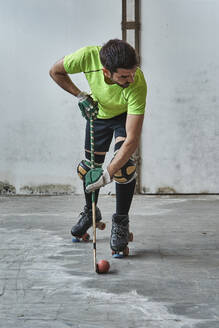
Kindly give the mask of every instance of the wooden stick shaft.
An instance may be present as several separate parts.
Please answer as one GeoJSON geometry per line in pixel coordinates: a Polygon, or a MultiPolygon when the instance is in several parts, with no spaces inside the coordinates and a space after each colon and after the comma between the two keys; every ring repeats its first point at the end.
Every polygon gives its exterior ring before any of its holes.
{"type": "MultiPolygon", "coordinates": [[[[92,211],[93,227],[93,256],[94,270],[96,273],[96,210],[95,199],[94,202],[92,200],[92,211]]],[[[92,194],[94,193],[94,198],[95,196],[95,192],[91,192],[93,193],[92,194]]]]}
{"type": "MultiPolygon", "coordinates": [[[[95,273],[97,271],[96,258],[96,210],[95,195],[95,191],[93,191],[92,194],[92,214],[93,232],[93,257],[94,269],[95,273]]],[[[91,169],[95,168],[94,161],[94,136],[93,123],[93,119],[91,116],[90,121],[90,134],[91,152],[91,169]]]]}

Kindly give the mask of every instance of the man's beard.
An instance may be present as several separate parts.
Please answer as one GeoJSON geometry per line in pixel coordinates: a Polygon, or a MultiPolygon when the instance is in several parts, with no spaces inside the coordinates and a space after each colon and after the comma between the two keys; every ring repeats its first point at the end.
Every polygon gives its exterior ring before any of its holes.
{"type": "Polygon", "coordinates": [[[127,82],[124,84],[123,85],[118,83],[119,82],[112,81],[115,83],[119,86],[123,88],[127,88],[130,84],[131,83],[127,82]]]}
{"type": "MultiPolygon", "coordinates": [[[[124,88],[125,88],[129,87],[130,83],[128,82],[124,83],[126,84],[121,84],[117,82],[112,78],[112,73],[110,78],[108,78],[109,82],[110,80],[112,84],[116,84],[121,87],[124,88]]],[[[106,76],[105,79],[106,81],[106,76]]]]}

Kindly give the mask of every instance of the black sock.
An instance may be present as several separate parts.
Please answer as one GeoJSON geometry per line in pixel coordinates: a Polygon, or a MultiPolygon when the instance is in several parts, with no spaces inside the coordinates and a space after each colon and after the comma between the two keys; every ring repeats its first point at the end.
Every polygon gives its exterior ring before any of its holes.
{"type": "MultiPolygon", "coordinates": [[[[92,191],[91,193],[87,193],[85,190],[85,182],[83,182],[84,193],[85,197],[86,205],[88,208],[89,209],[93,208],[92,207],[92,191]]],[[[95,204],[97,204],[99,193],[99,189],[95,190],[95,204]]]]}
{"type": "Polygon", "coordinates": [[[130,182],[131,183],[125,184],[120,184],[116,183],[116,214],[121,215],[128,215],[135,189],[136,179],[135,179],[130,182]]]}

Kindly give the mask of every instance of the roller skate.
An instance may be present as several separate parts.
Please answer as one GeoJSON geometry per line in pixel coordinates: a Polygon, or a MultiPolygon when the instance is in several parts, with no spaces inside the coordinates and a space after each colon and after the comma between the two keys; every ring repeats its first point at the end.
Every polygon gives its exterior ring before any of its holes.
{"type": "MultiPolygon", "coordinates": [[[[76,225],[72,226],[71,233],[73,237],[71,242],[80,242],[80,240],[87,241],[89,241],[90,237],[90,236],[87,232],[87,231],[92,225],[92,209],[88,209],[87,205],[86,207],[85,205],[84,210],[84,211],[79,214],[79,219],[76,225]]],[[[96,228],[103,230],[105,229],[105,223],[101,222],[102,218],[101,213],[98,207],[96,207],[96,228]]]]}
{"type": "Polygon", "coordinates": [[[111,236],[110,245],[112,250],[112,254],[114,258],[122,258],[129,255],[129,249],[127,245],[128,245],[129,241],[133,241],[133,234],[129,232],[129,219],[128,215],[120,215],[114,214],[112,218],[112,225],[111,236]]]}

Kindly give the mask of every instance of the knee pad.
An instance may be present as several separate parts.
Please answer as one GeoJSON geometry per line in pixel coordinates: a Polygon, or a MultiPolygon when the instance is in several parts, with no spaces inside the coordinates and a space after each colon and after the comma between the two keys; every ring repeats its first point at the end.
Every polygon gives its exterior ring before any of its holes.
{"type": "Polygon", "coordinates": [[[80,179],[84,180],[84,178],[87,173],[91,168],[91,164],[90,161],[86,160],[82,160],[78,165],[77,168],[77,172],[80,179]]]}
{"type": "Polygon", "coordinates": [[[116,183],[123,184],[127,184],[129,183],[136,178],[137,174],[136,173],[136,166],[135,162],[132,157],[131,157],[125,165],[114,174],[113,179],[116,183]]]}
{"type": "MultiPolygon", "coordinates": [[[[91,168],[91,162],[88,160],[83,160],[78,164],[77,168],[77,172],[80,179],[84,180],[85,176],[87,173],[91,168]]],[[[94,163],[95,168],[100,167],[102,167],[102,164],[95,163],[95,165],[94,163]]]]}

